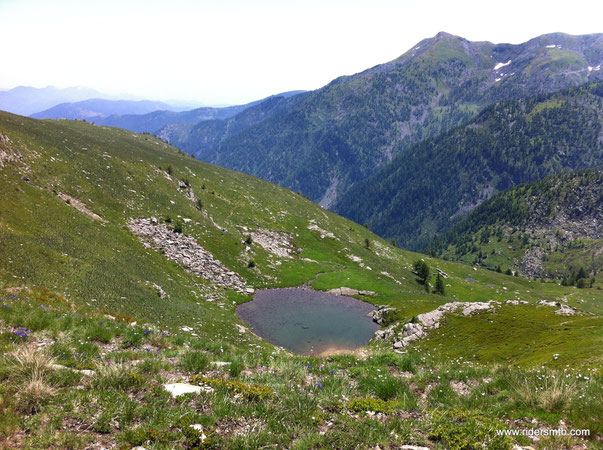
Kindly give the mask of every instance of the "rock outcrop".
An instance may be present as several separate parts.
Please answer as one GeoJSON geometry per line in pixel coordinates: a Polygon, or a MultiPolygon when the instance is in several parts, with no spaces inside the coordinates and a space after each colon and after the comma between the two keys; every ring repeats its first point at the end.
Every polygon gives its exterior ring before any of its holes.
{"type": "Polygon", "coordinates": [[[4,134],[0,133],[0,170],[6,165],[16,162],[22,162],[22,157],[20,153],[13,147],[12,142],[10,138],[4,134]]]}
{"type": "Polygon", "coordinates": [[[375,292],[367,290],[359,290],[347,287],[338,287],[340,288],[335,288],[328,291],[328,293],[339,296],[352,296],[357,295],[366,296],[375,295],[375,292]]]}
{"type": "Polygon", "coordinates": [[[165,225],[161,223],[155,218],[130,219],[128,228],[139,237],[145,247],[159,250],[169,259],[177,262],[190,272],[222,287],[234,289],[242,293],[246,293],[246,284],[237,273],[230,270],[205,249],[192,237],[180,233],[176,233],[165,225]]]}
{"type": "Polygon", "coordinates": [[[323,229],[318,226],[315,220],[316,219],[313,219],[309,220],[309,225],[306,227],[310,230],[319,232],[321,239],[323,239],[326,237],[337,239],[335,235],[331,232],[323,229]]]}
{"type": "MultiPolygon", "coordinates": [[[[384,340],[392,340],[394,349],[400,349],[405,347],[411,342],[425,336],[428,329],[435,328],[439,328],[441,322],[445,315],[460,310],[463,316],[470,316],[480,312],[492,310],[501,304],[495,301],[487,302],[455,302],[447,303],[430,312],[418,315],[416,319],[403,325],[396,333],[395,326],[380,330],[375,333],[375,337],[384,340]]],[[[383,317],[383,313],[379,314],[379,311],[383,311],[387,309],[385,308],[376,311],[374,316],[383,317]]]]}
{"type": "Polygon", "coordinates": [[[576,309],[560,302],[541,300],[538,304],[542,306],[557,307],[561,307],[557,311],[556,309],[555,314],[563,316],[571,316],[576,314],[576,309]]]}
{"type": "MultiPolygon", "coordinates": [[[[372,317],[373,321],[380,325],[384,325],[386,315],[389,313],[397,310],[397,308],[396,308],[383,305],[378,308],[378,309],[373,311],[369,313],[369,316],[372,317]]],[[[377,332],[382,331],[381,329],[377,332]]]]}
{"type": "Polygon", "coordinates": [[[202,392],[212,392],[215,390],[209,386],[205,386],[193,385],[186,383],[173,383],[171,384],[164,384],[163,386],[165,390],[171,394],[175,398],[187,394],[198,394],[202,392]]]}
{"type": "Polygon", "coordinates": [[[568,306],[566,305],[561,305],[560,309],[555,311],[555,314],[563,316],[571,316],[576,314],[576,309],[568,306]]]}

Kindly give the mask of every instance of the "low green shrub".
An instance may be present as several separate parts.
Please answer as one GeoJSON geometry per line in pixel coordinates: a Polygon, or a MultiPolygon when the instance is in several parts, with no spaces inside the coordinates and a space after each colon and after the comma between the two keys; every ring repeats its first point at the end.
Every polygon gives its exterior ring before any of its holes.
{"type": "Polygon", "coordinates": [[[407,316],[403,312],[398,309],[391,309],[393,310],[388,310],[384,312],[382,316],[383,320],[382,325],[386,327],[395,323],[402,322],[407,320],[407,316]]]}
{"type": "Polygon", "coordinates": [[[239,375],[245,367],[244,363],[242,360],[237,358],[238,359],[234,359],[228,367],[229,376],[234,377],[240,376],[239,375]]]}
{"type": "Polygon", "coordinates": [[[216,389],[222,389],[232,394],[242,396],[244,399],[252,401],[259,400],[266,400],[274,398],[275,396],[274,392],[269,387],[256,384],[249,385],[236,381],[227,380],[223,378],[213,379],[205,377],[201,375],[193,375],[189,380],[192,384],[205,385],[209,385],[216,389]]]}
{"type": "Polygon", "coordinates": [[[349,400],[346,404],[346,407],[350,410],[356,412],[361,412],[372,411],[378,413],[391,413],[397,410],[403,409],[403,403],[399,401],[385,400],[366,397],[368,398],[357,398],[349,400]]]}
{"type": "Polygon", "coordinates": [[[494,450],[511,449],[513,446],[510,436],[499,436],[495,431],[506,428],[504,424],[493,419],[487,417],[477,412],[455,409],[449,410],[439,410],[434,412],[431,418],[432,422],[429,438],[443,444],[445,448],[452,450],[474,450],[486,448],[494,450]]]}
{"type": "Polygon", "coordinates": [[[184,353],[180,359],[180,367],[184,370],[190,373],[198,373],[203,371],[207,369],[209,365],[209,359],[207,355],[203,352],[199,351],[189,351],[184,353]]]}

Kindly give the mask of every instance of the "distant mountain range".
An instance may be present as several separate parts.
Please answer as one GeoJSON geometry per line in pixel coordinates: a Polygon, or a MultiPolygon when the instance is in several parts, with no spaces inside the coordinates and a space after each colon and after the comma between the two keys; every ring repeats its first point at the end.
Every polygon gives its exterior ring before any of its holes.
{"type": "Polygon", "coordinates": [[[22,115],[30,115],[53,107],[59,104],[67,102],[77,102],[93,98],[110,98],[108,96],[92,89],[80,87],[73,87],[62,89],[51,86],[43,88],[37,88],[25,86],[21,86],[5,91],[0,91],[0,110],[22,115]]]}
{"type": "Polygon", "coordinates": [[[292,98],[275,99],[256,105],[233,117],[200,123],[191,127],[172,127],[160,132],[171,142],[200,159],[257,176],[300,192],[329,208],[355,184],[370,177],[385,165],[420,141],[440,135],[474,118],[480,111],[496,102],[556,91],[565,88],[603,79],[603,34],[576,36],[558,33],[541,36],[519,45],[473,42],[444,32],[422,41],[398,58],[355,75],[338,78],[323,88],[292,98]]]}
{"type": "Polygon", "coordinates": [[[82,101],[70,103],[62,103],[46,110],[29,115],[30,117],[40,119],[63,119],[61,118],[94,121],[98,121],[107,117],[120,114],[133,114],[140,115],[159,110],[178,111],[183,111],[189,109],[184,107],[178,107],[167,104],[163,102],[144,100],[112,100],[93,98],[82,101]]]}

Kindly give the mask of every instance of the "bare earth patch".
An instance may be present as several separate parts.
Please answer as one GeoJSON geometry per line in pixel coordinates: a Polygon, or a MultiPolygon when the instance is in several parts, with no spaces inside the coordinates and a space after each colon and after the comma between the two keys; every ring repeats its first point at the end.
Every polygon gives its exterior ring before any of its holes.
{"type": "Polygon", "coordinates": [[[84,203],[77,199],[73,197],[63,193],[59,193],[56,195],[69,205],[93,219],[99,221],[103,223],[107,223],[107,221],[89,209],[84,203]]]}

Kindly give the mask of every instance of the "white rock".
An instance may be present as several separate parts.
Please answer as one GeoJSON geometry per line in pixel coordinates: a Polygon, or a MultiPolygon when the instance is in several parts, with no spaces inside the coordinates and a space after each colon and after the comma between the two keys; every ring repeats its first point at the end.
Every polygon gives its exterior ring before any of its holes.
{"type": "Polygon", "coordinates": [[[203,432],[203,428],[201,424],[193,424],[188,426],[191,428],[192,428],[200,434],[199,438],[201,442],[205,441],[207,438],[207,437],[203,432]]]}
{"type": "Polygon", "coordinates": [[[544,306],[548,306],[555,307],[560,306],[562,305],[558,302],[542,300],[537,303],[540,305],[544,306]]]}
{"type": "Polygon", "coordinates": [[[223,361],[212,361],[211,364],[217,367],[223,367],[231,364],[231,362],[223,361]]]}
{"type": "Polygon", "coordinates": [[[575,314],[576,312],[575,308],[572,308],[566,305],[561,305],[560,309],[555,311],[555,314],[563,316],[571,316],[575,314]]]}
{"type": "Polygon", "coordinates": [[[163,386],[165,390],[171,394],[174,398],[182,395],[191,393],[198,394],[202,392],[213,392],[214,389],[208,386],[203,386],[193,385],[185,383],[175,383],[171,384],[164,384],[163,386]]]}

